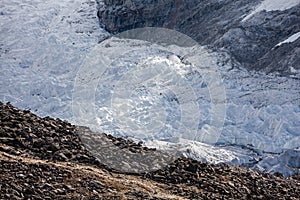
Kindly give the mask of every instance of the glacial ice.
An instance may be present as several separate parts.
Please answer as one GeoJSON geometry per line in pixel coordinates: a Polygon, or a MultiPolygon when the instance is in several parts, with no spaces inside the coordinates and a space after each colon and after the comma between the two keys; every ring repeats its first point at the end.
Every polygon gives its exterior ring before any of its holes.
{"type": "MultiPolygon", "coordinates": [[[[0,100],[4,102],[10,101],[14,105],[23,109],[28,109],[41,116],[59,117],[74,122],[73,112],[83,113],[92,112],[90,118],[82,119],[81,123],[92,128],[99,129],[112,134],[126,137],[130,136],[134,137],[139,136],[136,140],[144,140],[145,145],[168,149],[170,145],[177,148],[186,156],[215,163],[222,163],[243,164],[253,162],[254,167],[270,172],[278,171],[288,175],[296,171],[290,167],[296,165],[282,158],[299,156],[299,152],[289,152],[300,146],[300,127],[299,80],[290,78],[251,72],[241,69],[232,69],[230,62],[223,66],[217,66],[223,82],[218,84],[224,85],[226,93],[226,114],[223,129],[217,143],[221,145],[214,146],[190,140],[191,136],[181,138],[182,130],[192,135],[196,133],[202,136],[216,128],[211,117],[212,106],[207,82],[215,81],[211,79],[206,80],[202,77],[197,75],[191,66],[184,64],[185,60],[179,61],[177,56],[163,51],[134,52],[114,62],[113,67],[106,71],[102,78],[105,82],[98,83],[94,80],[77,80],[83,83],[95,82],[99,92],[93,97],[99,101],[85,104],[84,100],[93,94],[88,91],[82,98],[80,109],[72,112],[72,106],[75,80],[90,51],[110,34],[99,28],[96,16],[96,0],[75,1],[71,0],[55,0],[46,2],[41,0],[22,1],[14,0],[2,0],[0,10],[0,22],[1,26],[0,39],[1,72],[0,86],[0,100]],[[157,67],[147,73],[137,72],[136,77],[126,77],[135,79],[140,78],[141,82],[147,82],[144,89],[135,87],[133,94],[122,94],[120,89],[121,85],[111,83],[120,79],[130,68],[134,67],[137,57],[144,59],[148,58],[149,62],[144,62],[144,67],[150,63],[159,66],[172,66],[178,76],[174,77],[174,73],[166,70],[163,75],[152,78],[161,68],[157,67]],[[174,86],[175,78],[185,77],[184,81],[190,86],[185,88],[179,84],[177,89],[162,86],[174,86]],[[151,131],[144,136],[139,130],[145,126],[151,131]],[[108,101],[114,95],[120,95],[112,102],[108,101]],[[198,113],[193,113],[190,108],[197,108],[198,113]],[[118,107],[103,106],[112,103],[118,107]],[[193,119],[199,119],[196,128],[193,119]],[[197,101],[193,102],[193,95],[197,95],[197,101]],[[128,115],[128,110],[132,111],[132,116],[128,115]],[[265,152],[274,152],[278,154],[269,154],[265,152]],[[180,112],[181,107],[186,113],[180,112]],[[181,102],[188,102],[187,106],[181,102]],[[258,159],[263,160],[255,164],[258,159]]],[[[217,55],[211,54],[211,58],[218,60],[224,60],[224,55],[217,55]]],[[[186,49],[175,45],[169,48],[177,49],[178,55],[186,49]]],[[[300,1],[280,1],[291,2],[283,7],[295,5],[300,1]]],[[[119,41],[127,45],[136,44],[136,41],[119,41]]],[[[256,12],[262,9],[276,9],[273,7],[257,7],[256,12]]],[[[112,51],[116,48],[107,48],[107,51],[112,51]]],[[[98,63],[90,63],[91,68],[98,63]]],[[[127,86],[132,86],[129,81],[127,86]]]]}

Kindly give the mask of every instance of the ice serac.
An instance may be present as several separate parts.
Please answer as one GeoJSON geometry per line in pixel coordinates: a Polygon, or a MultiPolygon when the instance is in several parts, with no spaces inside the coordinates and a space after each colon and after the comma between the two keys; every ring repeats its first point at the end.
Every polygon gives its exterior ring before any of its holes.
{"type": "MultiPolygon", "coordinates": [[[[105,0],[100,3],[98,14],[100,21],[108,31],[115,33],[120,32],[134,28],[145,27],[164,27],[174,29],[186,34],[196,40],[202,45],[208,45],[213,49],[224,49],[230,53],[236,60],[248,69],[270,72],[279,72],[282,74],[290,74],[290,68],[299,69],[300,65],[299,59],[297,59],[297,48],[287,56],[283,53],[276,53],[281,58],[277,58],[282,64],[277,65],[272,56],[274,51],[273,47],[300,31],[300,4],[294,3],[284,7],[284,9],[268,9],[271,1],[247,0],[191,0],[163,0],[159,1],[155,0],[105,0]],[[288,68],[284,63],[289,63],[288,68]]],[[[295,46],[298,44],[290,44],[295,46]]]]}

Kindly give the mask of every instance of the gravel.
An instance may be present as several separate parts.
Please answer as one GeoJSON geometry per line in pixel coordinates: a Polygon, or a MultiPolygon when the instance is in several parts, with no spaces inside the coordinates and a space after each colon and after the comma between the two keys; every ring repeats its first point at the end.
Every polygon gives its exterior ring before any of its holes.
{"type": "MultiPolygon", "coordinates": [[[[53,119],[49,117],[41,118],[26,110],[22,111],[9,104],[0,103],[0,183],[0,199],[298,199],[300,195],[300,186],[299,175],[294,176],[287,179],[279,175],[261,174],[242,167],[223,165],[214,165],[185,158],[180,158],[161,169],[146,173],[125,173],[112,168],[93,156],[83,144],[77,130],[85,130],[87,134],[95,134],[85,127],[77,127],[59,119],[53,119]]],[[[157,151],[153,149],[145,148],[140,144],[136,144],[132,141],[97,133],[110,141],[117,148],[121,148],[135,154],[143,154],[157,151]]]]}

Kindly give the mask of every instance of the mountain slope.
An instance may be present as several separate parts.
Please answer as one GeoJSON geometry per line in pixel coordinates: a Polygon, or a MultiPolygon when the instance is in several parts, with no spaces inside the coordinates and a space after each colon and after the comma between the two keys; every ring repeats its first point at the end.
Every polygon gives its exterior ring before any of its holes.
{"type": "MultiPolygon", "coordinates": [[[[207,45],[216,50],[222,48],[231,54],[242,66],[252,70],[259,70],[267,72],[279,72],[286,75],[292,74],[289,67],[300,70],[300,63],[296,52],[289,48],[289,53],[294,56],[288,56],[277,54],[282,64],[278,65],[272,58],[266,56],[276,44],[283,41],[294,34],[300,31],[300,8],[299,1],[295,0],[288,0],[283,4],[277,2],[265,0],[266,1],[225,0],[221,1],[217,0],[208,0],[204,1],[196,0],[191,1],[179,0],[153,1],[136,0],[126,1],[114,1],[104,0],[100,7],[98,13],[100,21],[108,31],[115,33],[120,32],[134,28],[149,27],[163,27],[173,29],[181,32],[189,36],[194,39],[202,45],[207,45]]],[[[295,48],[300,45],[294,44],[295,48]]]]}
{"type": "MultiPolygon", "coordinates": [[[[250,198],[254,199],[277,198],[283,197],[296,200],[300,193],[300,183],[297,177],[287,179],[277,176],[257,173],[245,168],[222,165],[213,165],[205,163],[201,163],[191,159],[181,158],[170,164],[165,168],[153,172],[130,175],[101,164],[101,160],[97,160],[86,151],[84,145],[80,140],[76,127],[57,119],[47,118],[41,118],[27,111],[20,110],[9,104],[0,103],[0,199],[17,199],[21,198],[42,199],[79,199],[86,198],[91,199],[95,198],[100,199],[225,199],[250,198]],[[38,144],[34,140],[39,139],[38,144]],[[66,136],[70,139],[65,140],[66,136]]],[[[132,142],[115,138],[105,135],[118,147],[120,140],[123,147],[118,148],[132,148],[132,142]]],[[[141,152],[136,152],[139,154],[149,150],[137,145],[141,152]]],[[[93,133],[101,135],[101,133],[93,133]]]]}
{"type": "MultiPolygon", "coordinates": [[[[3,0],[0,9],[1,30],[0,35],[0,67],[1,71],[0,86],[0,99],[4,102],[8,101],[20,108],[29,110],[43,117],[47,116],[56,117],[75,123],[72,107],[74,88],[78,74],[90,52],[100,47],[104,39],[108,42],[114,39],[111,34],[99,27],[96,0],[84,0],[80,1],[66,0],[45,1],[39,0],[27,1],[3,0]]],[[[299,72],[296,67],[286,66],[287,62],[297,64],[297,46],[300,39],[277,46],[286,40],[296,29],[289,33],[273,41],[271,49],[259,62],[267,71],[271,71],[276,61],[280,63],[275,71],[283,68],[282,73],[289,68],[291,77],[279,77],[273,74],[250,72],[244,69],[227,50],[212,53],[211,57],[217,64],[217,70],[221,75],[226,92],[227,107],[224,127],[217,147],[201,143],[187,142],[175,144],[184,156],[214,163],[226,163],[250,166],[256,165],[256,169],[268,172],[281,172],[286,176],[299,172],[300,169],[290,162],[299,151],[290,151],[300,146],[300,132],[299,103],[300,99],[299,72]]],[[[136,105],[143,106],[144,110],[133,109],[134,113],[127,112],[130,116],[124,121],[133,124],[146,125],[150,122],[144,115],[146,111],[153,116],[160,116],[156,113],[169,113],[167,139],[178,133],[178,122],[181,116],[180,111],[181,103],[172,92],[178,92],[184,100],[199,106],[198,111],[187,117],[199,114],[203,120],[199,122],[199,132],[204,133],[214,128],[214,124],[209,121],[211,102],[208,98],[208,87],[203,78],[192,73],[195,68],[186,65],[182,57],[165,52],[154,51],[155,45],[144,44],[140,47],[153,49],[123,58],[121,65],[115,65],[105,73],[117,72],[128,73],[123,66],[136,66],[136,58],[149,61],[148,66],[156,62],[157,66],[174,67],[173,78],[186,75],[186,80],[189,90],[179,90],[175,86],[173,91],[160,94],[156,87],[144,87],[138,84],[133,99],[127,98],[122,102],[131,102],[130,106],[136,105]],[[188,96],[195,91],[205,91],[197,93],[200,98],[196,100],[188,96]],[[156,59],[148,57],[149,51],[156,59]],[[141,98],[145,93],[147,98],[141,98]],[[151,110],[152,105],[157,109],[151,110]]],[[[297,7],[290,7],[286,10],[272,11],[257,13],[247,20],[242,22],[260,2],[256,1],[239,1],[234,5],[233,1],[201,1],[201,6],[194,6],[196,1],[185,1],[187,7],[195,10],[195,19],[191,19],[184,27],[195,28],[192,36],[197,36],[204,44],[219,43],[215,39],[224,35],[223,31],[235,27],[232,22],[251,25],[256,30],[256,20],[262,22],[259,16],[278,16],[278,22],[283,17],[283,25],[279,25],[284,27],[298,17],[297,7]],[[203,24],[203,37],[196,28],[196,24],[203,24]],[[216,16],[221,24],[213,24],[216,16]],[[199,16],[204,17],[204,21],[199,20],[199,16]],[[201,13],[196,12],[198,8],[201,13]]],[[[103,132],[125,137],[134,136],[134,132],[146,130],[133,127],[120,129],[117,127],[116,118],[110,118],[117,114],[103,104],[104,100],[109,100],[110,94],[121,90],[112,86],[120,80],[102,76],[95,97],[100,99],[90,109],[97,108],[97,122],[89,121],[81,125],[96,127],[103,132]],[[104,84],[112,87],[102,88],[104,84]]],[[[171,141],[163,141],[164,136],[153,141],[143,141],[148,145],[159,149],[174,145],[171,141]]],[[[103,49],[117,52],[125,46],[123,40],[108,45],[103,49]]],[[[155,10],[145,10],[144,15],[150,18],[155,13],[160,17],[159,22],[167,22],[162,11],[155,10]]],[[[181,11],[179,0],[169,11],[174,12],[174,8],[178,8],[178,16],[185,15],[186,11],[181,11]]],[[[136,41],[128,41],[128,49],[136,45],[136,41]]],[[[157,1],[164,4],[164,8],[168,8],[170,1],[157,1]]],[[[154,78],[158,85],[169,84],[154,78]]],[[[104,1],[108,5],[124,1],[104,1]]],[[[183,50],[176,46],[169,46],[171,50],[176,49],[183,50]]],[[[113,14],[114,9],[108,9],[104,11],[113,14]]],[[[177,19],[168,26],[176,26],[177,19]]],[[[155,135],[160,133],[156,130],[149,133],[155,135]]],[[[268,26],[274,24],[273,17],[268,26]]],[[[155,124],[166,124],[164,120],[155,124]]],[[[82,99],[89,100],[83,93],[82,99]]],[[[228,38],[235,41],[238,37],[228,38]]],[[[204,52],[209,51],[205,45],[204,52]]],[[[210,49],[218,48],[214,45],[210,49]]],[[[141,74],[146,77],[150,74],[141,74]]],[[[82,124],[85,119],[80,119],[82,124]]],[[[193,120],[194,125],[198,122],[193,120]]],[[[120,3],[120,8],[124,6],[120,3]]]]}

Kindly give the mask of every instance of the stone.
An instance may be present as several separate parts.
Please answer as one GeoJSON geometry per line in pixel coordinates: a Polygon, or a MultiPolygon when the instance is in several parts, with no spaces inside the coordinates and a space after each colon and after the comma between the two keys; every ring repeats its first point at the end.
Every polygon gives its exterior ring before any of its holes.
{"type": "MultiPolygon", "coordinates": [[[[17,131],[25,129],[25,126],[33,131],[39,129],[39,133],[34,133],[38,138],[28,141],[25,136],[28,132],[20,131],[18,135],[11,136],[16,142],[9,143],[1,139],[0,150],[0,199],[66,199],[71,198],[80,199],[88,196],[92,199],[160,199],[161,192],[174,195],[179,198],[192,199],[279,199],[283,197],[290,199],[298,199],[300,192],[299,175],[286,179],[280,176],[262,174],[240,167],[224,165],[214,165],[185,158],[179,158],[163,168],[147,173],[139,173],[125,174],[102,164],[98,161],[84,148],[78,135],[79,127],[64,125],[64,121],[47,118],[40,118],[29,113],[20,112],[10,104],[0,103],[1,134],[14,131],[12,127],[7,125],[7,117],[4,121],[1,116],[9,116],[16,123],[23,121],[30,115],[34,120],[30,123],[23,124],[17,131]],[[60,149],[54,152],[48,149],[54,144],[58,145],[60,149]],[[158,188],[156,193],[149,190],[148,186],[152,188],[158,188]],[[21,146],[18,142],[24,142],[25,146],[21,146]],[[44,127],[51,131],[43,131],[44,127]],[[67,128],[69,135],[65,136],[67,128]],[[44,121],[49,121],[48,126],[44,121]],[[51,127],[50,122],[55,125],[51,127]],[[16,155],[17,150],[20,154],[16,155]]],[[[131,141],[103,134],[102,136],[114,143],[120,143],[125,150],[136,150],[136,154],[143,153],[150,151],[155,152],[155,149],[148,149],[131,141]]],[[[95,134],[85,127],[86,135],[95,134]]],[[[290,152],[291,160],[295,160],[294,153],[290,152]]],[[[108,155],[114,156],[113,152],[108,152],[108,155]]],[[[291,162],[290,166],[298,163],[291,162]]],[[[131,163],[126,163],[130,168],[131,163]]]]}

